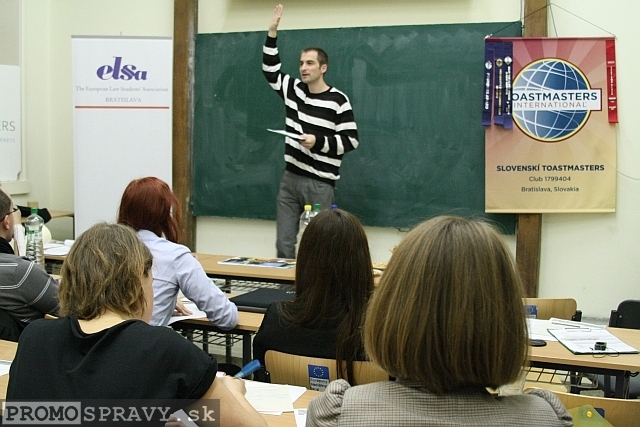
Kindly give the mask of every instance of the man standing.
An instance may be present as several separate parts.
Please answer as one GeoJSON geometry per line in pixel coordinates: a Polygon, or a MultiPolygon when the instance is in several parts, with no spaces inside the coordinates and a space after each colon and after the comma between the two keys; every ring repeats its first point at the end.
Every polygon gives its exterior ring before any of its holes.
{"type": "Polygon", "coordinates": [[[42,267],[27,259],[15,255],[13,249],[9,243],[12,239],[18,209],[14,207],[13,203],[9,195],[0,186],[0,339],[16,340],[22,330],[33,320],[44,317],[45,314],[57,314],[59,306],[58,299],[58,282],[49,275],[42,267]]]}
{"type": "Polygon", "coordinates": [[[334,204],[334,183],[340,178],[339,171],[343,155],[359,146],[357,129],[349,99],[345,94],[325,82],[324,78],[328,65],[328,58],[323,49],[313,47],[305,49],[300,56],[300,80],[280,72],[281,65],[276,42],[277,30],[282,14],[283,6],[279,4],[273,14],[263,52],[263,72],[270,85],[284,100],[286,109],[286,131],[299,137],[285,137],[285,155],[286,169],[280,184],[277,200],[277,256],[283,258],[294,258],[300,216],[306,204],[320,203],[324,209],[334,204]]]}

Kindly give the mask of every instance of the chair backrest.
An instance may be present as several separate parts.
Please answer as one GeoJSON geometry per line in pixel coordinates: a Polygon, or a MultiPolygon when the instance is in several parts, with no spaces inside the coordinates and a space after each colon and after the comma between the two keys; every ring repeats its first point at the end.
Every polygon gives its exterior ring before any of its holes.
{"type": "Polygon", "coordinates": [[[625,300],[619,304],[617,310],[612,310],[609,323],[609,326],[622,328],[635,329],[640,329],[640,300],[625,300]]]}
{"type": "Polygon", "coordinates": [[[553,317],[559,319],[572,320],[576,314],[577,310],[577,302],[571,298],[523,298],[523,305],[537,306],[537,318],[540,319],[547,320],[553,317]]]}
{"type": "Polygon", "coordinates": [[[585,405],[590,405],[596,408],[600,408],[604,410],[604,418],[611,424],[616,427],[628,427],[637,426],[640,419],[640,400],[636,399],[617,399],[575,394],[556,391],[552,392],[557,396],[567,409],[571,409],[585,405]]]}
{"type": "MultiPolygon", "coordinates": [[[[310,379],[310,370],[309,366],[313,367],[328,368],[328,380],[332,381],[338,378],[337,374],[336,361],[332,359],[316,358],[294,355],[280,352],[272,350],[268,350],[265,354],[265,368],[269,374],[272,383],[302,386],[312,389],[318,389],[318,387],[312,385],[310,379]]],[[[373,362],[363,361],[354,362],[354,379],[357,384],[363,384],[380,381],[389,380],[389,375],[373,362]]]]}

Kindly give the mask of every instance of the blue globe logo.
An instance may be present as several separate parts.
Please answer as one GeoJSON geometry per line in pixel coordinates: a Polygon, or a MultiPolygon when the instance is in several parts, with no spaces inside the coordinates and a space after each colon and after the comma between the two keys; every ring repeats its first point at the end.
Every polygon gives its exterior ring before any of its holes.
{"type": "Polygon", "coordinates": [[[563,60],[546,58],[532,62],[523,68],[516,77],[513,84],[513,119],[520,130],[532,138],[544,142],[556,142],[569,138],[580,130],[589,118],[590,110],[578,102],[568,102],[575,99],[581,99],[578,94],[590,91],[589,82],[579,69],[571,63],[563,60]]]}

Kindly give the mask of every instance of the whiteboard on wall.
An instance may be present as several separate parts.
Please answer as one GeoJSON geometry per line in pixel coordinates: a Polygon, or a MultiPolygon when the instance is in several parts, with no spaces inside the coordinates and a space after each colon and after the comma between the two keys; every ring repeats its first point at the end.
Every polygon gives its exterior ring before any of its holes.
{"type": "Polygon", "coordinates": [[[115,222],[122,193],[131,180],[147,176],[156,176],[171,185],[172,173],[172,40],[168,38],[122,37],[72,37],[72,51],[74,114],[74,167],[75,235],[77,236],[97,222],[115,222]]]}

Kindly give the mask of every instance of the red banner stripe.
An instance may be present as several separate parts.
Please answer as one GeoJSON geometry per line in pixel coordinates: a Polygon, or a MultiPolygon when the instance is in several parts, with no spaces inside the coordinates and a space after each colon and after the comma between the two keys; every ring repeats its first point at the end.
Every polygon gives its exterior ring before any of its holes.
{"type": "Polygon", "coordinates": [[[615,45],[615,39],[606,39],[607,85],[607,103],[609,123],[618,123],[617,94],[616,68],[615,45]]]}

